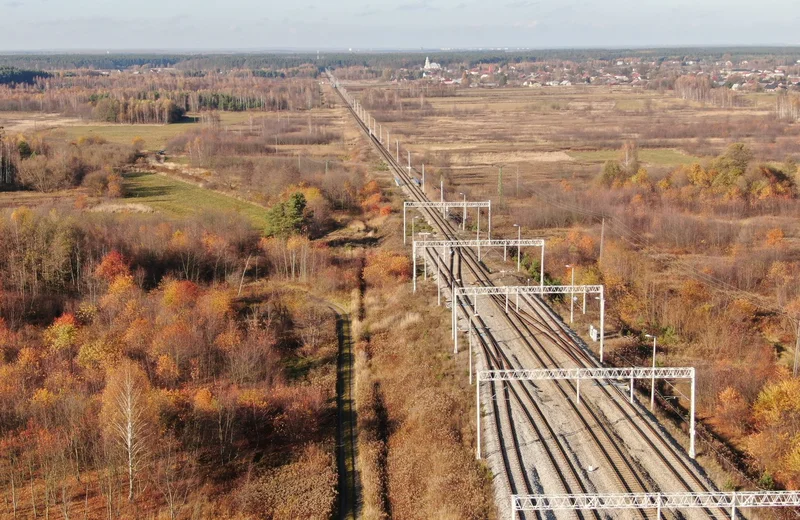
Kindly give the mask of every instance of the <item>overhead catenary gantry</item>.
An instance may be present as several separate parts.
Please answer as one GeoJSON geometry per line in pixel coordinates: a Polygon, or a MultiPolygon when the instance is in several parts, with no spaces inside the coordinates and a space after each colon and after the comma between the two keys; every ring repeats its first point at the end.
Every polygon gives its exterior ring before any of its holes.
{"type": "Polygon", "coordinates": [[[604,357],[604,344],[605,308],[604,285],[563,285],[541,286],[487,286],[453,287],[453,301],[451,306],[452,318],[452,330],[456,352],[458,344],[458,337],[456,333],[457,317],[457,309],[459,298],[471,297],[473,306],[474,314],[478,314],[478,296],[486,295],[493,296],[505,296],[505,309],[508,313],[509,295],[516,295],[516,309],[519,310],[519,295],[570,294],[570,298],[575,298],[576,293],[584,295],[583,304],[583,310],[586,311],[586,294],[596,294],[600,305],[599,343],[600,351],[600,360],[602,364],[604,357]]]}
{"type": "Polygon", "coordinates": [[[694,367],[666,367],[658,368],[642,367],[620,368],[561,368],[539,369],[491,370],[477,372],[476,396],[477,414],[477,458],[481,459],[480,428],[480,383],[486,381],[525,381],[548,380],[576,380],[576,401],[580,404],[580,380],[630,380],[630,402],[633,403],[634,387],[634,379],[689,379],[691,384],[690,405],[690,437],[689,456],[695,459],[695,391],[696,387],[695,372],[694,367]]]}
{"type": "Polygon", "coordinates": [[[588,494],[520,495],[511,495],[511,518],[515,520],[520,512],[567,511],[595,511],[632,509],[657,511],[657,518],[661,518],[661,509],[709,509],[713,508],[730,509],[731,520],[735,520],[737,508],[753,508],[796,507],[800,506],[800,491],[795,490],[785,491],[763,491],[703,492],[641,493],[588,494]]]}
{"type": "Polygon", "coordinates": [[[545,243],[544,239],[477,239],[475,240],[414,240],[412,244],[412,261],[413,263],[412,278],[413,291],[416,292],[416,262],[419,249],[433,248],[435,249],[442,248],[442,258],[448,249],[461,248],[477,248],[478,256],[478,260],[481,261],[481,248],[492,247],[503,247],[504,251],[504,260],[506,260],[508,247],[517,247],[517,253],[519,256],[521,247],[541,247],[540,270],[540,286],[543,286],[544,280],[544,253],[545,243]]]}
{"type": "Polygon", "coordinates": [[[452,208],[463,208],[466,213],[466,208],[478,208],[478,218],[477,222],[478,228],[478,238],[480,234],[480,208],[488,208],[488,223],[487,238],[491,238],[491,201],[465,201],[442,201],[438,202],[426,201],[405,201],[403,208],[403,231],[404,243],[406,243],[407,215],[408,208],[424,208],[441,209],[443,214],[448,210],[452,208]]]}

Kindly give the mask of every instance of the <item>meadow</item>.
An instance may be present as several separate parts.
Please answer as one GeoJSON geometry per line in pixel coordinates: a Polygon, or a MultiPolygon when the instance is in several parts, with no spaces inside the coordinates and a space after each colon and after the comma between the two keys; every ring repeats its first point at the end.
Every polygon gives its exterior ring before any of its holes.
{"type": "MultiPolygon", "coordinates": [[[[200,128],[202,124],[198,115],[189,113],[181,122],[170,124],[139,124],[135,125],[127,124],[78,124],[60,125],[50,130],[50,134],[56,138],[74,141],[83,138],[100,138],[114,144],[130,145],[135,139],[142,139],[146,148],[152,150],[159,150],[165,147],[170,139],[195,128],[200,128]]],[[[248,120],[252,114],[245,112],[221,112],[219,124],[223,126],[238,124],[248,120]]]]}
{"type": "Polygon", "coordinates": [[[239,214],[245,217],[258,229],[263,229],[267,222],[267,210],[255,204],[237,199],[229,195],[215,192],[194,184],[155,173],[141,172],[132,172],[124,175],[125,196],[122,201],[148,206],[168,216],[179,217],[190,217],[209,212],[230,212],[239,214]]]}

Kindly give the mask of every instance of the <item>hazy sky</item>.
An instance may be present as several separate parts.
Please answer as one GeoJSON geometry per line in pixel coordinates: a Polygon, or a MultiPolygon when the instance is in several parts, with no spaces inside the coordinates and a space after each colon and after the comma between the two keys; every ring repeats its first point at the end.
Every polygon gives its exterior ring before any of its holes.
{"type": "Polygon", "coordinates": [[[546,48],[550,47],[763,44],[800,44],[800,0],[395,0],[324,0],[0,0],[0,51],[67,49],[254,49],[299,48],[313,50],[331,48],[342,49],[522,47],[546,48]]]}

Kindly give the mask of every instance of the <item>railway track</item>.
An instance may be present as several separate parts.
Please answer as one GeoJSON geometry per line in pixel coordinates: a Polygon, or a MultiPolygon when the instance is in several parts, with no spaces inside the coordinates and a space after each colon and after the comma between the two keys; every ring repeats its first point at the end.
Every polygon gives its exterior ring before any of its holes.
{"type": "MultiPolygon", "coordinates": [[[[547,456],[547,460],[552,471],[559,476],[561,483],[560,491],[564,493],[588,491],[580,476],[579,470],[570,458],[566,447],[548,421],[542,409],[529,388],[522,386],[518,387],[509,382],[503,382],[499,386],[492,380],[489,384],[492,396],[496,395],[496,388],[501,385],[507,408],[503,420],[511,421],[512,416],[511,399],[517,403],[525,420],[547,456]]],[[[478,335],[478,341],[486,360],[487,370],[513,368],[511,358],[505,353],[497,339],[492,334],[478,335]]],[[[487,325],[481,316],[473,313],[473,319],[475,326],[488,331],[487,325]]],[[[523,457],[518,443],[514,443],[514,449],[518,460],[522,461],[523,457]]],[[[509,422],[506,426],[516,439],[517,434],[513,422],[509,422]]],[[[442,271],[452,280],[453,275],[446,266],[442,271]]],[[[430,262],[435,262],[434,252],[427,251],[430,262]]],[[[587,515],[581,512],[575,512],[577,518],[585,518],[587,515]]],[[[591,512],[588,516],[600,518],[597,512],[591,512]]],[[[498,429],[498,439],[504,436],[502,429],[498,429]]],[[[532,487],[523,468],[528,488],[532,487]]],[[[496,399],[491,399],[492,404],[496,412],[496,399]]],[[[474,310],[470,303],[470,310],[474,310]]]]}
{"type": "MultiPolygon", "coordinates": [[[[687,461],[680,448],[663,435],[650,420],[641,420],[643,412],[627,399],[623,390],[616,386],[599,385],[599,390],[619,413],[623,416],[641,437],[656,440],[652,445],[655,449],[654,453],[665,466],[675,468],[677,477],[687,490],[716,491],[714,487],[691,462],[687,461]]],[[[555,315],[551,309],[539,299],[525,296],[524,300],[528,303],[533,313],[522,310],[519,315],[541,334],[545,336],[562,352],[566,355],[579,367],[601,367],[599,361],[583,348],[564,330],[565,326],[555,315]],[[553,332],[561,331],[560,335],[553,332]]],[[[728,513],[723,510],[723,518],[729,517],[728,513]]]]}
{"type": "MultiPolygon", "coordinates": [[[[537,389],[531,382],[490,382],[491,404],[494,415],[493,425],[498,440],[509,489],[513,493],[533,493],[533,485],[525,468],[524,458],[515,424],[512,404],[516,404],[529,427],[547,455],[548,465],[558,475],[563,493],[584,493],[590,491],[579,467],[534,395],[537,389]],[[510,449],[504,449],[507,440],[511,441],[510,449]],[[503,406],[498,405],[498,396],[502,396],[503,406]]],[[[621,446],[621,442],[602,414],[587,402],[579,409],[570,396],[574,394],[574,384],[569,381],[558,381],[546,385],[563,398],[573,415],[591,439],[593,447],[611,469],[614,479],[625,492],[639,492],[656,490],[653,482],[621,446]]],[[[562,366],[536,336],[533,331],[544,337],[577,366],[599,366],[595,359],[578,346],[552,311],[540,299],[527,297],[522,300],[530,306],[531,311],[501,313],[505,321],[523,344],[528,354],[541,366],[562,366]]],[[[619,401],[626,403],[621,389],[615,399],[612,391],[601,385],[601,390],[658,456],[662,462],[688,490],[711,490],[712,486],[698,474],[698,470],[683,459],[679,450],[648,421],[642,419],[640,411],[633,406],[623,406],[619,401]]],[[[487,332],[476,336],[484,358],[487,369],[523,368],[516,356],[509,356],[489,329],[483,317],[474,313],[473,303],[465,298],[460,305],[463,312],[476,328],[487,332]]],[[[334,87],[360,127],[370,139],[373,145],[414,200],[427,201],[427,196],[414,180],[370,131],[356,114],[332,78],[334,87]]],[[[459,257],[458,279],[445,264],[440,274],[450,286],[460,280],[462,260],[478,285],[492,285],[488,271],[471,250],[466,250],[459,257]]],[[[456,238],[457,234],[452,224],[435,210],[426,208],[421,211],[426,218],[447,239],[456,238]]],[[[436,264],[434,252],[425,250],[426,260],[436,264]]],[[[596,511],[575,515],[581,518],[587,516],[602,517],[596,511]]],[[[503,302],[493,299],[497,309],[503,309],[503,302]]],[[[719,517],[710,511],[706,511],[709,517],[719,517]]],[[[640,511],[641,516],[646,518],[646,512],[640,511]]]]}
{"type": "MultiPolygon", "coordinates": [[[[553,442],[557,436],[528,390],[524,388],[520,391],[509,382],[490,382],[489,387],[491,396],[502,396],[503,406],[495,399],[491,399],[493,424],[510,494],[533,494],[534,489],[525,467],[517,429],[514,424],[512,402],[516,402],[522,410],[528,423],[547,454],[553,473],[560,476],[562,483],[561,492],[586,492],[577,470],[571,463],[566,453],[564,446],[560,444],[553,447],[547,441],[553,442]],[[560,468],[559,457],[567,462],[567,470],[560,468]],[[539,424],[545,425],[548,431],[543,432],[539,424]],[[506,449],[506,440],[510,440],[510,450],[506,449]],[[536,411],[531,414],[529,407],[536,411]]],[[[512,367],[511,362],[493,336],[488,334],[478,339],[486,356],[486,364],[489,369],[512,367]]],[[[375,141],[367,128],[348,105],[350,110],[360,127],[370,138],[383,159],[398,173],[404,178],[409,179],[388,151],[375,141]]],[[[450,237],[456,236],[447,221],[441,218],[437,212],[429,210],[427,217],[429,221],[437,223],[441,232],[450,237]]],[[[600,519],[600,515],[596,511],[588,515],[578,512],[571,516],[583,519],[589,516],[600,519]]],[[[488,331],[488,327],[480,316],[476,316],[476,326],[488,331]]],[[[417,195],[417,200],[428,200],[421,190],[417,195]]],[[[441,274],[448,273],[448,278],[452,278],[448,267],[443,266],[441,274]]],[[[431,251],[426,251],[431,261],[435,262],[431,251]]],[[[414,184],[408,180],[409,185],[414,184]]]]}

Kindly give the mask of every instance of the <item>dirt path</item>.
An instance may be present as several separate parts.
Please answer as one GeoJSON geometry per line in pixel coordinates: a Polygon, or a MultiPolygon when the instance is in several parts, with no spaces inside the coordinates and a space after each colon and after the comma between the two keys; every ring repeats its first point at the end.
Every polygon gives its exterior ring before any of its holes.
{"type": "Polygon", "coordinates": [[[339,350],[337,364],[337,458],[339,481],[339,497],[338,518],[355,520],[358,516],[358,497],[359,481],[356,468],[356,444],[357,440],[356,425],[356,413],[354,404],[353,373],[354,358],[352,341],[350,316],[337,306],[329,303],[330,308],[337,314],[337,333],[339,344],[339,350]]]}

